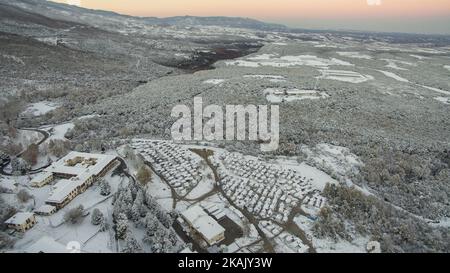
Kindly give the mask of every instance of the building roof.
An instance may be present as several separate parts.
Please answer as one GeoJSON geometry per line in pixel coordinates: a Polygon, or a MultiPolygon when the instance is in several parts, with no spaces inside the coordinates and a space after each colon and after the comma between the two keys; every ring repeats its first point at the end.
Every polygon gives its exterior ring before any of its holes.
{"type": "Polygon", "coordinates": [[[44,236],[34,243],[27,248],[25,250],[26,253],[42,253],[40,252],[47,253],[67,253],[69,252],[64,245],[56,241],[52,238],[47,236],[44,236]]]}
{"type": "Polygon", "coordinates": [[[25,212],[21,212],[17,213],[13,216],[4,222],[7,224],[20,225],[24,224],[27,220],[34,216],[34,214],[33,213],[25,212]]]}
{"type": "Polygon", "coordinates": [[[60,203],[64,201],[64,200],[71,192],[84,183],[84,181],[76,177],[75,177],[71,179],[63,179],[58,182],[54,187],[54,189],[51,195],[47,200],[47,202],[58,203],[60,203]]]}
{"type": "Polygon", "coordinates": [[[51,172],[47,172],[45,171],[38,174],[38,175],[34,177],[31,181],[32,185],[34,183],[40,183],[45,180],[47,179],[53,175],[51,172]]]}
{"type": "Polygon", "coordinates": [[[84,153],[72,151],[67,155],[61,159],[54,163],[46,169],[47,172],[58,173],[62,173],[77,176],[83,174],[83,173],[89,176],[93,175],[97,175],[112,161],[116,159],[116,156],[112,155],[98,154],[84,153]],[[67,162],[77,158],[85,159],[84,160],[72,166],[68,165],[67,162]],[[95,163],[91,165],[87,160],[94,159],[95,163]]]}
{"type": "Polygon", "coordinates": [[[44,205],[35,210],[36,213],[47,213],[45,214],[52,213],[56,208],[56,207],[49,205],[44,205]]]}
{"type": "Polygon", "coordinates": [[[74,152],[70,152],[70,153],[47,168],[46,171],[53,173],[66,174],[74,177],[73,178],[60,180],[55,186],[52,194],[47,200],[47,202],[56,203],[62,203],[67,196],[74,190],[86,182],[90,178],[95,175],[97,175],[111,162],[116,159],[116,156],[111,155],[97,154],[74,152]],[[73,165],[69,164],[69,160],[74,160],[73,165]]]}
{"type": "Polygon", "coordinates": [[[182,215],[203,237],[209,241],[211,241],[217,236],[224,232],[225,230],[220,224],[206,213],[200,206],[196,205],[187,210],[182,213],[182,215]]]}

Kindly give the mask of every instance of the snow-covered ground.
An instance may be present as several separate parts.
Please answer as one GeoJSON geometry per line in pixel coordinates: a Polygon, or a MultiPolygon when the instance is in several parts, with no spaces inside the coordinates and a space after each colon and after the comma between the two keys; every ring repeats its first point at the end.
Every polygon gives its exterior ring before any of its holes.
{"type": "Polygon", "coordinates": [[[78,120],[90,119],[93,118],[100,117],[100,115],[96,114],[89,114],[91,115],[86,115],[75,118],[78,120]]]}
{"type": "Polygon", "coordinates": [[[336,241],[328,239],[323,239],[313,236],[312,228],[314,224],[314,221],[304,216],[300,215],[294,218],[295,223],[306,233],[306,235],[311,241],[314,247],[318,253],[366,253],[366,247],[368,242],[370,241],[369,238],[359,236],[350,242],[341,239],[336,241]]]}
{"type": "Polygon", "coordinates": [[[408,55],[419,60],[424,60],[429,59],[431,58],[419,55],[413,54],[408,55]]]}
{"type": "Polygon", "coordinates": [[[12,61],[21,65],[25,65],[25,63],[22,58],[12,55],[5,54],[1,54],[0,57],[1,57],[8,60],[8,61],[12,61]]]}
{"type": "Polygon", "coordinates": [[[324,69],[319,71],[323,74],[320,76],[316,78],[319,79],[327,79],[340,81],[344,82],[355,83],[362,83],[374,79],[372,76],[368,75],[363,75],[357,72],[352,71],[338,70],[334,70],[324,69]]]}
{"type": "Polygon", "coordinates": [[[400,60],[388,59],[381,59],[387,63],[386,67],[393,69],[400,70],[408,70],[407,68],[401,67],[400,66],[400,65],[407,66],[417,66],[413,63],[400,60]]]}
{"type": "Polygon", "coordinates": [[[287,79],[283,76],[275,75],[244,75],[244,78],[262,79],[266,79],[271,82],[277,83],[278,82],[285,82],[286,80],[287,79]]]}
{"type": "Polygon", "coordinates": [[[339,55],[345,57],[360,59],[364,59],[369,60],[373,59],[372,56],[365,54],[363,54],[359,52],[335,52],[339,55]]]}
{"type": "Polygon", "coordinates": [[[43,101],[35,103],[29,104],[25,111],[21,114],[26,115],[40,116],[45,114],[58,108],[60,106],[57,104],[52,102],[46,101],[43,101]]]}
{"type": "Polygon", "coordinates": [[[335,65],[340,66],[353,66],[351,63],[334,58],[328,59],[324,58],[320,58],[316,56],[312,55],[304,55],[292,56],[288,55],[280,57],[274,54],[262,54],[242,59],[230,61],[226,61],[225,64],[229,66],[257,67],[262,67],[266,66],[273,67],[284,67],[307,66],[325,68],[335,65]]]}
{"type": "Polygon", "coordinates": [[[207,84],[218,85],[226,81],[224,80],[226,79],[209,79],[202,82],[205,84],[207,84]]]}
{"type": "Polygon", "coordinates": [[[4,145],[7,143],[11,143],[15,145],[21,145],[22,148],[25,149],[31,144],[39,141],[43,138],[42,134],[36,131],[30,130],[17,130],[17,134],[15,138],[13,138],[13,139],[8,136],[0,136],[0,141],[2,141],[2,145],[4,145]]]}
{"type": "Polygon", "coordinates": [[[302,145],[301,150],[306,156],[308,162],[324,171],[340,181],[347,184],[347,185],[356,187],[363,192],[368,195],[371,193],[366,189],[361,188],[353,184],[353,182],[348,178],[359,173],[359,169],[365,164],[360,159],[347,148],[324,143],[320,143],[313,147],[302,145]]]}
{"type": "Polygon", "coordinates": [[[297,162],[296,159],[284,158],[279,158],[273,161],[282,168],[293,169],[299,173],[308,180],[310,185],[315,189],[321,191],[325,188],[326,184],[338,184],[338,182],[334,179],[324,172],[304,162],[300,163],[297,162]]]}
{"type": "Polygon", "coordinates": [[[44,127],[44,129],[49,130],[50,134],[51,134],[47,141],[48,142],[51,140],[66,140],[65,135],[68,131],[74,128],[74,124],[70,122],[66,123],[60,124],[59,125],[49,126],[44,127]]]}
{"type": "Polygon", "coordinates": [[[450,97],[435,97],[434,99],[445,104],[450,104],[450,97]]]}
{"type": "Polygon", "coordinates": [[[263,93],[268,101],[272,103],[290,102],[300,100],[308,100],[323,99],[329,97],[328,93],[311,90],[287,89],[272,88],[268,88],[263,91],[263,93]]]}
{"type": "Polygon", "coordinates": [[[385,75],[386,76],[394,79],[401,82],[408,82],[410,81],[406,79],[399,76],[394,73],[386,71],[380,70],[376,70],[379,72],[385,75]]]}

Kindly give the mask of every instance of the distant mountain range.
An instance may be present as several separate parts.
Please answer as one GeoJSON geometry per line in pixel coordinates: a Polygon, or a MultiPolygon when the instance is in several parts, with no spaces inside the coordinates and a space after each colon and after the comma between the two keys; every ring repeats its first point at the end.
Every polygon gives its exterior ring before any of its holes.
{"type": "Polygon", "coordinates": [[[0,3],[7,5],[15,6],[33,13],[37,13],[53,19],[73,21],[80,23],[86,23],[92,25],[105,23],[122,19],[138,21],[141,23],[145,23],[159,26],[163,25],[176,26],[214,26],[236,28],[244,28],[271,31],[287,30],[286,25],[267,23],[248,18],[232,17],[206,17],[180,16],[163,18],[151,17],[135,17],[126,15],[122,15],[114,12],[99,10],[95,10],[83,8],[66,4],[57,3],[44,0],[17,0],[13,1],[7,0],[0,0],[0,3]]]}
{"type": "Polygon", "coordinates": [[[144,19],[150,23],[159,25],[164,24],[169,25],[190,26],[194,26],[198,25],[203,26],[215,26],[237,28],[245,28],[261,30],[284,30],[289,29],[285,26],[280,24],[267,23],[252,19],[248,18],[234,17],[225,17],[221,16],[209,17],[182,16],[175,16],[177,17],[157,18],[153,17],[144,19]]]}

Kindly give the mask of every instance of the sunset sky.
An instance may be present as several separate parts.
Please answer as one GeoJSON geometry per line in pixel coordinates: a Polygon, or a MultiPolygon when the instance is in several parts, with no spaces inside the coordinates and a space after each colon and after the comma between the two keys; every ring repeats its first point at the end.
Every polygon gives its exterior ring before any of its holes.
{"type": "Polygon", "coordinates": [[[248,17],[271,22],[282,23],[292,27],[328,29],[342,29],[409,32],[426,33],[441,33],[450,34],[450,0],[66,0],[54,0],[59,2],[76,4],[80,2],[82,7],[115,11],[119,13],[140,16],[152,16],[161,17],[185,15],[202,16],[231,16],[248,17]]]}

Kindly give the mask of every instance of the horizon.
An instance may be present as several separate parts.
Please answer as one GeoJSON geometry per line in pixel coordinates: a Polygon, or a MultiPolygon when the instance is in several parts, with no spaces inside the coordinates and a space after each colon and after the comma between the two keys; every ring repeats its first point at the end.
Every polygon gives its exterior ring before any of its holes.
{"type": "Polygon", "coordinates": [[[250,18],[266,22],[286,25],[291,28],[299,28],[317,30],[363,31],[372,32],[391,32],[425,34],[439,34],[450,35],[450,1],[445,0],[335,0],[331,2],[327,0],[279,0],[275,3],[270,0],[244,0],[237,3],[226,0],[216,0],[212,1],[200,0],[155,0],[150,3],[139,0],[120,1],[116,0],[105,1],[99,0],[48,0],[55,2],[69,4],[91,9],[110,11],[125,15],[142,17],[201,16],[199,17],[217,16],[250,18]]]}

